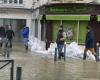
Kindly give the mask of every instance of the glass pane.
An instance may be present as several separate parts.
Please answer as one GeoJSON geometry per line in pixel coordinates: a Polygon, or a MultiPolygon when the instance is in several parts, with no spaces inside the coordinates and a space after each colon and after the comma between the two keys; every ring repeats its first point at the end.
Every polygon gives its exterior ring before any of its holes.
{"type": "Polygon", "coordinates": [[[19,0],[19,4],[23,4],[23,0],[19,0]]]}
{"type": "MultiPolygon", "coordinates": [[[[63,26],[64,30],[66,33],[66,42],[71,43],[69,42],[77,41],[77,21],[62,21],[63,26]]],[[[60,25],[60,21],[54,21],[53,26],[53,41],[55,41],[57,37],[57,35],[58,29],[60,25]]]]}
{"type": "Polygon", "coordinates": [[[17,4],[17,0],[13,0],[15,1],[13,2],[17,4]]]}
{"type": "Polygon", "coordinates": [[[7,2],[7,0],[4,0],[5,5],[7,2]]]}
{"type": "Polygon", "coordinates": [[[12,3],[14,1],[10,0],[9,1],[9,3],[12,3]]]}
{"type": "Polygon", "coordinates": [[[0,26],[3,26],[3,19],[0,19],[0,26]]]}
{"type": "Polygon", "coordinates": [[[81,44],[85,43],[86,32],[87,32],[86,28],[88,24],[86,21],[80,21],[79,34],[79,43],[81,44]]]}

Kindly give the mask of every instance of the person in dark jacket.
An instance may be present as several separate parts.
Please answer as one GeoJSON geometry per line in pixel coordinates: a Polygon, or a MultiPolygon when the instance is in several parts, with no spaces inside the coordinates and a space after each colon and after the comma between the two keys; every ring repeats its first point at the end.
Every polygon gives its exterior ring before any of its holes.
{"type": "MultiPolygon", "coordinates": [[[[11,27],[12,26],[8,26],[8,30],[6,30],[6,38],[9,40],[10,44],[10,48],[12,48],[12,40],[15,35],[14,36],[14,32],[11,27]]],[[[7,44],[6,43],[6,45],[7,45],[7,44]]]]}
{"type": "Polygon", "coordinates": [[[0,46],[2,47],[5,36],[5,28],[2,26],[0,26],[0,46]]]}
{"type": "Polygon", "coordinates": [[[29,39],[28,41],[29,35],[29,27],[25,26],[24,26],[21,33],[22,35],[23,40],[26,52],[27,50],[28,52],[28,43],[29,39]]]}
{"type": "Polygon", "coordinates": [[[94,32],[90,26],[88,26],[87,29],[88,31],[86,37],[85,43],[85,47],[84,51],[83,60],[86,60],[87,52],[89,49],[95,57],[96,59],[96,53],[94,49],[94,32]]]}
{"type": "Polygon", "coordinates": [[[64,46],[65,38],[66,37],[65,34],[67,33],[64,34],[63,26],[61,25],[59,28],[59,30],[57,34],[57,39],[56,40],[58,51],[58,55],[59,53],[58,58],[61,59],[61,55],[63,55],[63,54],[62,50],[64,46]]]}

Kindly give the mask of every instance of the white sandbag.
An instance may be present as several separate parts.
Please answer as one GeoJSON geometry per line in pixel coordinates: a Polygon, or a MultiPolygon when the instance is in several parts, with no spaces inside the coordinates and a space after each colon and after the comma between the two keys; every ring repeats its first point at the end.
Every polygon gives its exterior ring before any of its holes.
{"type": "Polygon", "coordinates": [[[90,60],[95,60],[95,56],[89,51],[87,53],[87,59],[90,60]]]}
{"type": "MultiPolygon", "coordinates": [[[[55,53],[55,49],[57,46],[56,41],[55,43],[51,43],[50,46],[46,52],[45,47],[45,42],[43,42],[39,40],[36,38],[33,39],[32,37],[29,43],[31,47],[31,51],[34,52],[35,52],[47,55],[48,54],[52,54],[53,57],[55,53]]],[[[67,43],[66,46],[66,57],[74,58],[78,58],[83,59],[83,57],[84,49],[80,49],[78,44],[76,42],[72,42],[72,43],[68,45],[67,43]]],[[[91,60],[95,60],[95,58],[92,54],[88,53],[87,54],[87,59],[91,60]]],[[[64,49],[63,50],[64,52],[64,49]]]]}

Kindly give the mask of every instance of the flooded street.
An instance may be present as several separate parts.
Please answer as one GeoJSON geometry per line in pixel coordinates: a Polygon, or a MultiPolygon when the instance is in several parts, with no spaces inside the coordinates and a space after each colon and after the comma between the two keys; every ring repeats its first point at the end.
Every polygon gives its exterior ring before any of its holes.
{"type": "MultiPolygon", "coordinates": [[[[22,80],[100,80],[100,62],[90,61],[77,60],[73,59],[68,59],[64,62],[63,60],[61,61],[54,62],[53,57],[52,58],[50,54],[49,56],[47,55],[39,54],[35,53],[33,54],[30,50],[27,54],[24,50],[23,45],[19,44],[14,44],[14,46],[11,53],[11,59],[14,59],[15,60],[14,71],[14,80],[16,80],[16,68],[18,67],[22,67],[22,80]]],[[[7,66],[8,68],[4,68],[3,70],[0,70],[0,75],[3,75],[1,76],[0,76],[0,80],[9,80],[8,78],[10,74],[9,74],[9,66],[7,66]]],[[[0,59],[3,59],[2,55],[1,57],[0,55],[0,59]]],[[[1,63],[0,65],[1,67],[1,63]]]]}

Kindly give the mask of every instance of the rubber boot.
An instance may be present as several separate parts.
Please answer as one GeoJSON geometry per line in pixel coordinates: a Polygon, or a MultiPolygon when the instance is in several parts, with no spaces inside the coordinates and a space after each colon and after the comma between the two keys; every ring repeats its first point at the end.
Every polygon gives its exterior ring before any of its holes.
{"type": "Polygon", "coordinates": [[[97,55],[93,55],[95,56],[95,60],[98,61],[97,55]]]}
{"type": "Polygon", "coordinates": [[[64,53],[62,51],[61,56],[62,57],[64,57],[64,53]]]}
{"type": "Polygon", "coordinates": [[[0,47],[2,47],[2,43],[0,43],[0,47]]]}
{"type": "Polygon", "coordinates": [[[86,60],[86,54],[84,52],[83,59],[84,60],[86,60]]]}
{"type": "Polygon", "coordinates": [[[61,59],[61,53],[59,53],[58,58],[60,61],[61,59]]]}
{"type": "Polygon", "coordinates": [[[10,48],[12,48],[12,44],[10,44],[10,48]]]}
{"type": "Polygon", "coordinates": [[[28,50],[28,46],[25,46],[26,53],[28,50]]]}

